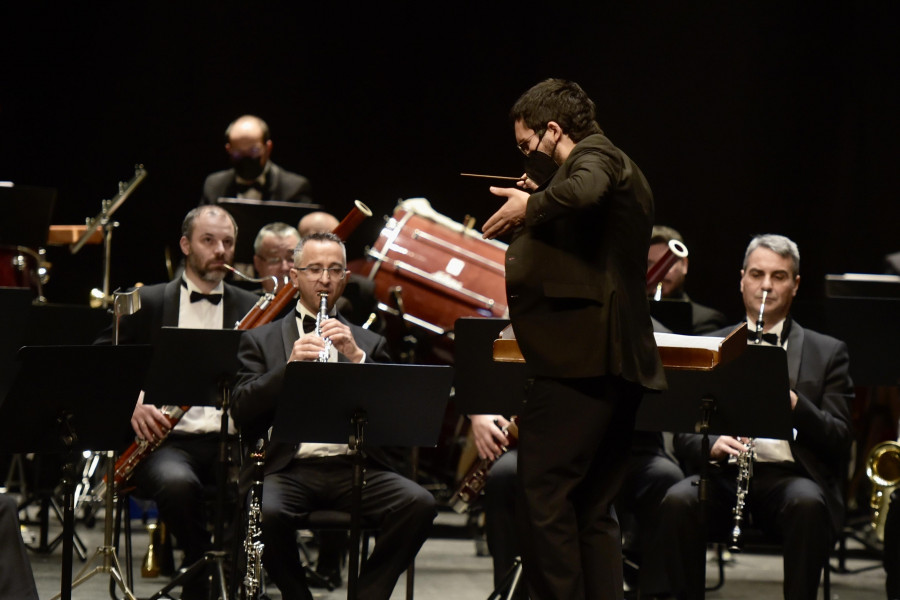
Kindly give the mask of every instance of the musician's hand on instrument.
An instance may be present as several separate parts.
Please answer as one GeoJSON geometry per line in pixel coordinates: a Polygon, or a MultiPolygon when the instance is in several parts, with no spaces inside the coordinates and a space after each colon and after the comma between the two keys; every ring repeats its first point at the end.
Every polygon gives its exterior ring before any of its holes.
{"type": "Polygon", "coordinates": [[[170,427],[168,420],[162,412],[154,405],[148,405],[143,403],[143,391],[136,405],[131,421],[133,429],[139,438],[151,442],[163,437],[170,427]]]}
{"type": "Polygon", "coordinates": [[[497,458],[503,451],[503,446],[510,444],[504,429],[510,422],[500,415],[477,414],[469,416],[475,444],[480,458],[497,458]]]}
{"type": "Polygon", "coordinates": [[[303,335],[294,342],[291,353],[287,362],[304,361],[318,361],[320,351],[324,349],[325,345],[324,339],[320,337],[313,332],[303,335]]]}
{"type": "Polygon", "coordinates": [[[492,194],[508,199],[503,206],[486,221],[482,229],[484,239],[493,239],[510,231],[524,222],[529,194],[519,189],[493,186],[489,188],[492,194]]]}
{"type": "Polygon", "coordinates": [[[794,390],[790,390],[790,394],[791,408],[793,410],[795,409],[798,402],[799,398],[797,394],[794,390]]]}
{"type": "Polygon", "coordinates": [[[734,437],[722,435],[718,437],[714,444],[710,449],[710,459],[717,461],[723,460],[731,456],[737,457],[746,449],[745,442],[746,438],[734,437]]]}
{"type": "Polygon", "coordinates": [[[350,329],[346,324],[335,318],[325,319],[322,325],[322,335],[330,340],[335,349],[346,357],[352,362],[360,362],[366,357],[364,353],[357,345],[350,329]]]}

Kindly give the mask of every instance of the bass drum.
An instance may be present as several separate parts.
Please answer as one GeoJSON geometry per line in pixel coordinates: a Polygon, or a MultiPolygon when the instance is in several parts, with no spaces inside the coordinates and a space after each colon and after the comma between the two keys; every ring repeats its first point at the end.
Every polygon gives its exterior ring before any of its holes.
{"type": "Polygon", "coordinates": [[[29,288],[33,290],[38,298],[42,297],[42,278],[40,272],[43,261],[38,253],[26,247],[10,245],[0,245],[0,287],[10,287],[29,288]]]}
{"type": "Polygon", "coordinates": [[[434,211],[429,202],[422,197],[399,202],[374,244],[367,250],[365,264],[356,267],[373,282],[380,310],[396,317],[403,316],[405,322],[451,341],[455,321],[461,317],[507,317],[504,262],[507,244],[493,240],[484,240],[479,233],[434,211]]]}

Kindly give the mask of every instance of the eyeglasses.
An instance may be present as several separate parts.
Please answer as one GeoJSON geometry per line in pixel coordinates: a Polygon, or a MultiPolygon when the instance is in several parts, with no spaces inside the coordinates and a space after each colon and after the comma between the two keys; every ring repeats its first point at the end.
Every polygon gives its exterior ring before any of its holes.
{"type": "Polygon", "coordinates": [[[281,257],[267,257],[257,254],[256,256],[260,258],[265,264],[270,265],[280,265],[285,262],[293,263],[293,256],[281,257]]]}
{"type": "Polygon", "coordinates": [[[322,276],[323,272],[327,272],[333,279],[341,280],[344,278],[347,271],[344,267],[335,266],[326,268],[319,265],[312,265],[305,267],[296,267],[296,270],[304,273],[306,277],[312,280],[317,280],[322,276]]]}
{"type": "Polygon", "coordinates": [[[539,136],[539,144],[545,133],[546,133],[546,129],[538,129],[530,136],[525,140],[516,145],[518,149],[524,156],[529,156],[532,151],[530,148],[530,142],[535,136],[539,136]]]}

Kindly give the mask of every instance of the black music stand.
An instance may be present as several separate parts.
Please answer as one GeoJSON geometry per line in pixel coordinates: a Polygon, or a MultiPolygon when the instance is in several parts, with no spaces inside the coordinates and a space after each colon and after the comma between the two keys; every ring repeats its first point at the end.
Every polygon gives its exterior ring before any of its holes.
{"type": "Polygon", "coordinates": [[[218,198],[215,203],[223,207],[233,216],[241,231],[245,232],[241,237],[244,243],[239,243],[235,249],[235,262],[252,264],[254,255],[253,244],[258,231],[265,225],[275,222],[284,222],[296,228],[302,217],[311,212],[322,208],[320,204],[301,202],[290,202],[270,200],[260,200],[240,198],[218,198]]]}
{"type": "Polygon", "coordinates": [[[26,343],[27,335],[27,321],[24,317],[33,301],[33,293],[29,288],[9,287],[0,287],[0,399],[4,398],[13,380],[18,366],[15,361],[16,351],[26,343]]]}
{"type": "Polygon", "coordinates": [[[664,298],[660,300],[649,300],[650,315],[674,333],[688,335],[693,332],[693,306],[690,301],[674,299],[664,298]]]}
{"type": "Polygon", "coordinates": [[[348,585],[348,599],[356,600],[359,569],[360,507],[363,482],[363,453],[366,446],[434,447],[437,442],[453,379],[453,367],[441,365],[372,364],[292,362],[286,365],[283,385],[275,415],[271,440],[291,444],[307,442],[332,443],[349,443],[354,456],[348,585]],[[302,401],[327,397],[328,401],[302,401]]]}
{"type": "Polygon", "coordinates": [[[227,479],[227,442],[231,385],[241,363],[236,356],[243,330],[195,329],[163,327],[153,346],[154,350],[144,387],[144,402],[158,406],[168,405],[189,406],[215,406],[221,409],[220,444],[213,550],[205,553],[203,557],[182,571],[165,586],[151,596],[149,600],[167,597],[170,590],[203,575],[210,567],[214,567],[213,575],[219,586],[218,592],[222,600],[227,600],[228,594],[224,568],[227,553],[223,549],[225,484],[227,479]]]}
{"type": "Polygon", "coordinates": [[[150,353],[150,346],[25,346],[18,353],[20,367],[0,409],[0,448],[6,452],[62,453],[63,457],[63,482],[65,501],[62,538],[63,552],[60,598],[70,600],[72,589],[72,556],[74,541],[74,521],[75,463],[80,452],[89,449],[115,449],[127,443],[128,425],[150,353]],[[48,366],[52,371],[52,376],[48,376],[48,366]]]}
{"type": "Polygon", "coordinates": [[[461,317],[454,324],[454,359],[456,367],[454,385],[454,400],[462,414],[500,414],[507,417],[520,414],[525,397],[526,367],[524,363],[498,362],[493,359],[493,343],[509,323],[509,319],[497,318],[461,317]]]}
{"type": "Polygon", "coordinates": [[[0,244],[25,246],[33,251],[46,246],[57,193],[55,188],[15,185],[11,187],[0,187],[0,210],[4,216],[0,223],[0,244]]]}
{"type": "Polygon", "coordinates": [[[900,336],[900,320],[896,319],[900,311],[900,275],[882,275],[847,274],[845,275],[826,275],[826,294],[825,311],[830,333],[847,344],[852,359],[850,366],[851,376],[855,386],[897,386],[900,382],[900,355],[896,341],[900,336]]]}

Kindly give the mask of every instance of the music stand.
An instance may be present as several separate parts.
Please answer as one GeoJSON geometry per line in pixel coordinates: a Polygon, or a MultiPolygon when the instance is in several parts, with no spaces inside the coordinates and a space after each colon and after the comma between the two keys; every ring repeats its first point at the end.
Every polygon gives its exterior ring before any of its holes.
{"type": "Polygon", "coordinates": [[[25,346],[18,353],[19,369],[0,410],[0,449],[5,452],[61,453],[63,457],[63,483],[65,499],[62,540],[63,552],[60,598],[70,600],[72,589],[72,559],[74,531],[75,460],[81,451],[100,448],[115,449],[127,443],[128,426],[150,351],[149,346],[25,346]],[[48,364],[52,367],[52,377],[47,374],[48,364]]]}
{"type": "Polygon", "coordinates": [[[484,317],[463,317],[456,320],[454,327],[454,363],[456,367],[454,385],[454,400],[462,414],[500,414],[508,417],[520,414],[525,397],[526,367],[524,363],[506,362],[495,362],[492,353],[492,346],[494,341],[509,323],[508,319],[484,317]]]}
{"type": "Polygon", "coordinates": [[[33,300],[33,293],[29,288],[7,287],[0,287],[0,401],[4,398],[13,380],[17,367],[15,356],[19,348],[26,344],[27,320],[23,317],[26,313],[33,300]]]}
{"type": "Polygon", "coordinates": [[[168,405],[191,406],[215,406],[221,409],[220,442],[213,549],[205,553],[203,557],[182,571],[165,586],[151,596],[149,600],[167,597],[170,590],[192,580],[214,565],[213,576],[217,579],[221,600],[227,600],[228,596],[224,567],[227,554],[223,549],[225,485],[227,478],[227,442],[231,385],[240,365],[237,352],[243,330],[195,329],[163,327],[153,346],[154,350],[144,387],[144,402],[158,406],[168,405]]]}
{"type": "Polygon", "coordinates": [[[309,442],[332,443],[348,443],[354,454],[348,585],[348,599],[356,600],[359,569],[360,511],[363,482],[363,453],[366,445],[415,447],[436,446],[453,379],[453,367],[442,365],[375,364],[291,362],[286,365],[283,384],[275,416],[271,440],[291,444],[309,442]],[[327,397],[329,401],[307,400],[327,397]]]}
{"type": "Polygon", "coordinates": [[[40,187],[15,185],[11,187],[0,187],[0,208],[4,217],[0,222],[0,244],[22,246],[34,250],[46,246],[57,193],[57,189],[40,187]]]}
{"type": "Polygon", "coordinates": [[[847,274],[843,275],[826,275],[826,295],[825,310],[830,333],[846,343],[851,357],[850,371],[854,386],[895,386],[900,384],[900,354],[897,350],[896,341],[900,335],[900,322],[896,317],[900,312],[900,276],[888,275],[847,274]]]}
{"type": "Polygon", "coordinates": [[[252,264],[254,254],[253,243],[259,230],[265,225],[276,222],[284,222],[296,228],[301,218],[310,212],[321,209],[321,205],[313,203],[247,199],[243,198],[218,198],[215,203],[226,209],[234,218],[240,230],[245,232],[239,239],[244,241],[236,246],[234,261],[247,264],[252,264]]]}
{"type": "Polygon", "coordinates": [[[663,325],[676,334],[691,334],[693,331],[693,306],[689,301],[664,298],[660,300],[650,300],[649,304],[651,316],[656,319],[663,325]]]}

